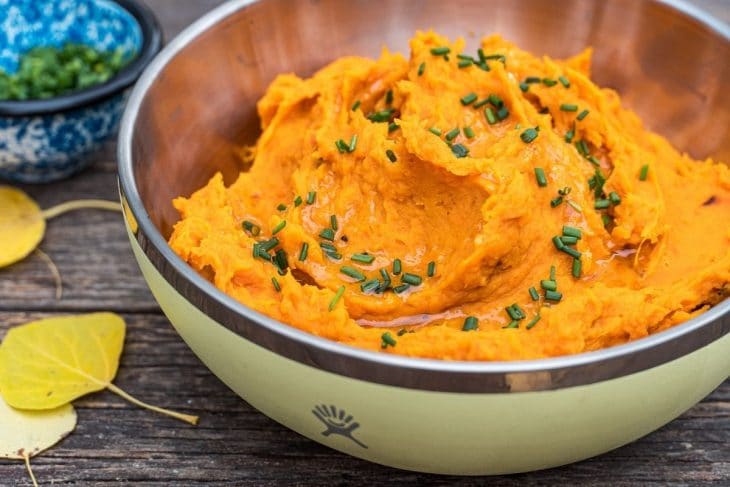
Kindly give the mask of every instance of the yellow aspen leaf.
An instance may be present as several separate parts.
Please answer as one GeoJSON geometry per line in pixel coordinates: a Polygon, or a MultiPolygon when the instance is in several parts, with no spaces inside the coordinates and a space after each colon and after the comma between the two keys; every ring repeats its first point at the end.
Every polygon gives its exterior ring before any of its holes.
{"type": "Polygon", "coordinates": [[[46,226],[46,221],[69,211],[87,208],[119,211],[121,207],[120,203],[103,200],[77,200],[66,202],[45,210],[41,210],[37,203],[21,190],[8,186],[0,186],[0,268],[10,265],[27,257],[40,243],[44,237],[46,226]]]}
{"type": "Polygon", "coordinates": [[[35,456],[58,443],[72,432],[76,428],[77,418],[75,410],[71,405],[67,404],[55,409],[44,411],[23,411],[12,408],[0,397],[0,458],[21,460],[25,462],[28,473],[34,485],[38,485],[30,465],[30,458],[35,456]]]}
{"type": "Polygon", "coordinates": [[[111,383],[116,375],[124,341],[126,324],[119,315],[112,313],[92,313],[80,315],[49,318],[36,321],[10,329],[0,347],[0,393],[8,404],[15,408],[27,410],[47,410],[69,403],[77,398],[93,392],[108,389],[136,405],[195,424],[199,418],[156,407],[138,400],[111,383]]]}

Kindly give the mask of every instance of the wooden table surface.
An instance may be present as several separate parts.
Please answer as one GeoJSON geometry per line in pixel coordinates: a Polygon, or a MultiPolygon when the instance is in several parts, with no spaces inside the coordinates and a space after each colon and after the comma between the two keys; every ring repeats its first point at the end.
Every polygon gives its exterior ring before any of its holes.
{"type": "MultiPolygon", "coordinates": [[[[641,484],[730,485],[730,380],[723,384],[702,402],[660,430],[636,442],[599,457],[552,470],[489,479],[445,477],[410,473],[368,463],[323,447],[275,423],[242,401],[202,365],[171,327],[151,295],[134,261],[120,217],[106,212],[83,211],[52,220],[41,248],[55,260],[63,277],[64,295],[61,301],[54,300],[54,283],[45,264],[37,255],[0,272],[0,337],[13,325],[60,313],[109,310],[121,313],[128,323],[128,336],[116,384],[141,399],[154,404],[201,415],[197,428],[132,406],[111,393],[102,392],[74,402],[79,414],[78,429],[58,446],[33,460],[34,470],[41,484],[98,484],[193,485],[205,483],[221,485],[281,485],[364,484],[433,485],[450,483],[504,485],[632,485],[641,484]]],[[[114,144],[108,145],[91,168],[65,182],[24,188],[45,207],[70,199],[85,198],[117,199],[114,144]]],[[[218,4],[220,0],[146,0],[158,14],[168,40],[199,15],[218,4]]],[[[0,485],[25,485],[29,483],[22,463],[0,461],[0,485]]],[[[730,20],[730,0],[697,0],[699,4],[725,20],[730,20]]]]}

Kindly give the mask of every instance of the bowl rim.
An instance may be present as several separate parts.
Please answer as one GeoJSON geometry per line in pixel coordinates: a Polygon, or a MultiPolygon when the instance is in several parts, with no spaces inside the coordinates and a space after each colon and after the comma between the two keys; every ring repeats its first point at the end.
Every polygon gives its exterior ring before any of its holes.
{"type": "Polygon", "coordinates": [[[105,0],[120,7],[133,17],[138,23],[142,32],[142,45],[138,54],[133,61],[104,83],[94,85],[88,88],[52,98],[17,101],[0,101],[0,116],[13,117],[19,117],[50,114],[88,106],[121,92],[135,83],[143,71],[161,49],[163,42],[163,36],[161,27],[153,11],[143,3],[137,0],[105,0]]]}
{"type": "MultiPolygon", "coordinates": [[[[130,97],[122,119],[118,142],[119,187],[126,218],[137,222],[137,230],[130,235],[140,247],[155,269],[184,299],[215,321],[242,337],[287,358],[333,373],[371,382],[413,389],[446,392],[477,393],[527,392],[559,389],[609,380],[642,371],[680,358],[730,334],[730,297],[690,320],[665,330],[624,344],[588,352],[540,359],[507,361],[460,361],[420,358],[370,351],[322,338],[273,319],[240,303],[203,278],[174,252],[152,221],[143,203],[135,181],[132,153],[133,133],[139,110],[147,92],[168,63],[184,48],[216,24],[238,11],[260,0],[232,0],[212,10],[189,26],[171,41],[146,69],[130,97]]],[[[705,25],[730,43],[730,27],[702,10],[681,0],[646,0],[664,6],[705,25]]]]}

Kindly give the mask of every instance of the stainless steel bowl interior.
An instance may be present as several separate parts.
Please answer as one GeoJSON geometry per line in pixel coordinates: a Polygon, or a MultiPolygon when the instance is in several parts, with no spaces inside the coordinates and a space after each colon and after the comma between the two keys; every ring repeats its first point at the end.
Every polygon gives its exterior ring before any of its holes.
{"type": "Polygon", "coordinates": [[[136,237],[155,265],[179,291],[209,315],[251,340],[294,359],[340,373],[375,381],[430,389],[463,391],[548,389],[616,377],[671,360],[730,332],[730,299],[696,319],[668,331],[624,346],[570,357],[524,362],[498,363],[465,363],[410,359],[362,351],[307,335],[252,311],[220,293],[175,256],[165,242],[178,215],[171,205],[173,197],[191,194],[219,170],[230,183],[241,170],[236,148],[254,142],[260,131],[254,107],[272,79],[279,73],[292,72],[305,77],[339,56],[350,55],[377,56],[384,45],[408,56],[407,42],[416,30],[431,28],[450,37],[464,36],[472,48],[483,35],[497,32],[531,52],[564,58],[594,46],[593,78],[602,86],[615,88],[651,129],[667,137],[675,146],[697,158],[711,157],[727,162],[730,158],[730,106],[724,98],[730,87],[730,28],[681,2],[670,0],[565,0],[559,3],[548,0],[462,0],[446,6],[437,0],[300,0],[235,0],[220,7],[191,26],[162,52],[143,76],[132,95],[122,125],[119,148],[121,190],[141,228],[136,237]],[[397,372],[383,373],[383,366],[396,366],[397,372]]]}

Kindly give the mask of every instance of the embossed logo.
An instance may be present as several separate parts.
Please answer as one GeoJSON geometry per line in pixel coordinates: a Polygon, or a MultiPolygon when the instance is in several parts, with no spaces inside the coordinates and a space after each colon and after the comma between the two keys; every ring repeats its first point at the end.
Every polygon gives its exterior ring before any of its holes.
{"type": "Polygon", "coordinates": [[[326,430],[321,433],[324,436],[329,436],[333,434],[342,436],[348,438],[361,447],[367,449],[367,446],[353,436],[353,431],[360,427],[359,423],[353,421],[353,416],[348,414],[345,410],[337,408],[333,405],[328,406],[323,404],[315,406],[312,412],[325,426],[326,430]]]}

